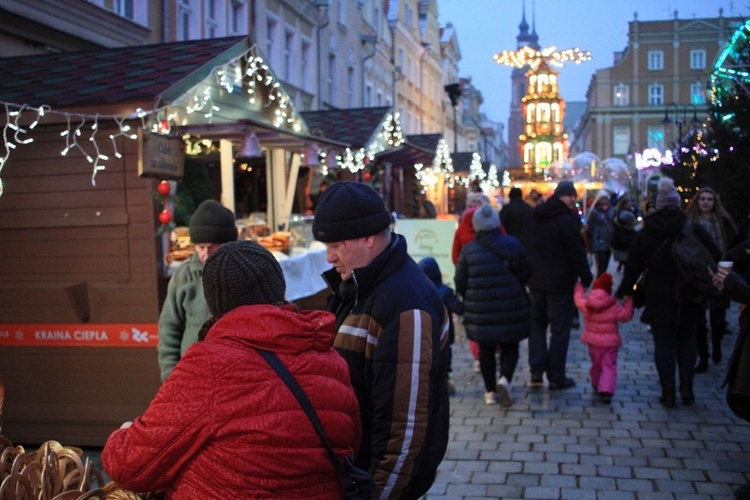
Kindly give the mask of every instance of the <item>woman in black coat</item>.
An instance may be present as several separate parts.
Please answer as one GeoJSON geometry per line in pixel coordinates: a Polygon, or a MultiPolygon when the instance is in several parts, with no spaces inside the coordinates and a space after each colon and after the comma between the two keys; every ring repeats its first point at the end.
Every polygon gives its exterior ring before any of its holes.
{"type": "MultiPolygon", "coordinates": [[[[675,364],[679,372],[679,388],[683,404],[689,405],[694,403],[693,382],[697,357],[696,326],[701,317],[701,297],[686,295],[678,284],[678,269],[670,247],[687,222],[686,214],[680,208],[681,201],[671,178],[663,177],[660,182],[656,200],[656,211],[644,218],[644,227],[635,237],[629,249],[623,279],[617,294],[620,298],[632,295],[634,286],[641,274],[647,272],[644,284],[645,303],[641,321],[650,325],[654,341],[654,360],[662,391],[660,403],[668,408],[676,407],[675,364]]],[[[720,253],[707,233],[696,225],[692,225],[693,232],[716,259],[720,259],[720,253]]]]}
{"type": "Polygon", "coordinates": [[[516,237],[502,235],[498,214],[488,204],[473,213],[473,224],[476,234],[476,240],[467,244],[462,250],[456,268],[455,280],[457,293],[463,297],[464,309],[464,324],[467,336],[480,344],[480,367],[486,390],[485,404],[496,404],[498,400],[505,407],[511,406],[510,384],[519,359],[519,342],[530,335],[530,317],[529,302],[524,285],[531,273],[531,267],[522,244],[516,237]],[[495,355],[496,345],[500,345],[500,381],[496,383],[496,362],[495,355]]]}

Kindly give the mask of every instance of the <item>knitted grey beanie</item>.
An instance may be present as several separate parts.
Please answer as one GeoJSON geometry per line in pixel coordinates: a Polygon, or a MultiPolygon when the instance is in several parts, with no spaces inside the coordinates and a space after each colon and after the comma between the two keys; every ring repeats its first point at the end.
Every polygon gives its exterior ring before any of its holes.
{"type": "Polygon", "coordinates": [[[484,205],[476,210],[473,215],[472,221],[473,227],[475,231],[485,231],[495,229],[500,226],[499,214],[489,205],[484,205]]]}

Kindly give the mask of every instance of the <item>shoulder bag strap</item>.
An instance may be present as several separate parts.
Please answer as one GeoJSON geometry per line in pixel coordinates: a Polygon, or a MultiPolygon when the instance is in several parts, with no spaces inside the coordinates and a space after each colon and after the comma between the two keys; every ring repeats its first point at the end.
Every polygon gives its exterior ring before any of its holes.
{"type": "Polygon", "coordinates": [[[509,269],[509,259],[504,258],[498,251],[496,248],[489,244],[484,241],[477,240],[476,241],[485,248],[489,250],[499,258],[504,266],[509,269]]]}
{"type": "Polygon", "coordinates": [[[288,369],[275,354],[269,351],[260,349],[256,349],[269,365],[274,369],[296,398],[323,442],[325,446],[331,461],[342,484],[343,485],[351,483],[350,475],[336,455],[328,439],[315,411],[306,394],[288,369]]]}

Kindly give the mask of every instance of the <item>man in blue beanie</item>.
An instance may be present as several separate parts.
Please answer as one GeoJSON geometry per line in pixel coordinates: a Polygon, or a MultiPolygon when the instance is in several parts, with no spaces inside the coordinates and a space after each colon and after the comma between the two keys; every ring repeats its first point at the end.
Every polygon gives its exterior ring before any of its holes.
{"type": "Polygon", "coordinates": [[[351,380],[358,397],[362,419],[362,441],[356,465],[371,472],[378,487],[375,497],[416,499],[427,492],[435,480],[437,469],[447,449],[449,417],[448,398],[448,315],[435,287],[408,254],[405,237],[391,232],[392,218],[379,194],[365,183],[339,181],[331,185],[320,198],[313,221],[313,236],[327,246],[327,260],[334,268],[322,274],[332,292],[326,308],[337,315],[337,334],[334,346],[349,364],[351,380]]]}

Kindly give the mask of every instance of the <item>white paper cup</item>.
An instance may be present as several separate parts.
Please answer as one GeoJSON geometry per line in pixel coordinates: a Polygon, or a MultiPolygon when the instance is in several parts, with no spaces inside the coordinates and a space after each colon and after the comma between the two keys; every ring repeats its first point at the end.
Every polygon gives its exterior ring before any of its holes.
{"type": "Polygon", "coordinates": [[[719,261],[717,266],[721,269],[724,269],[730,272],[732,271],[733,267],[733,262],[731,261],[719,261]]]}

